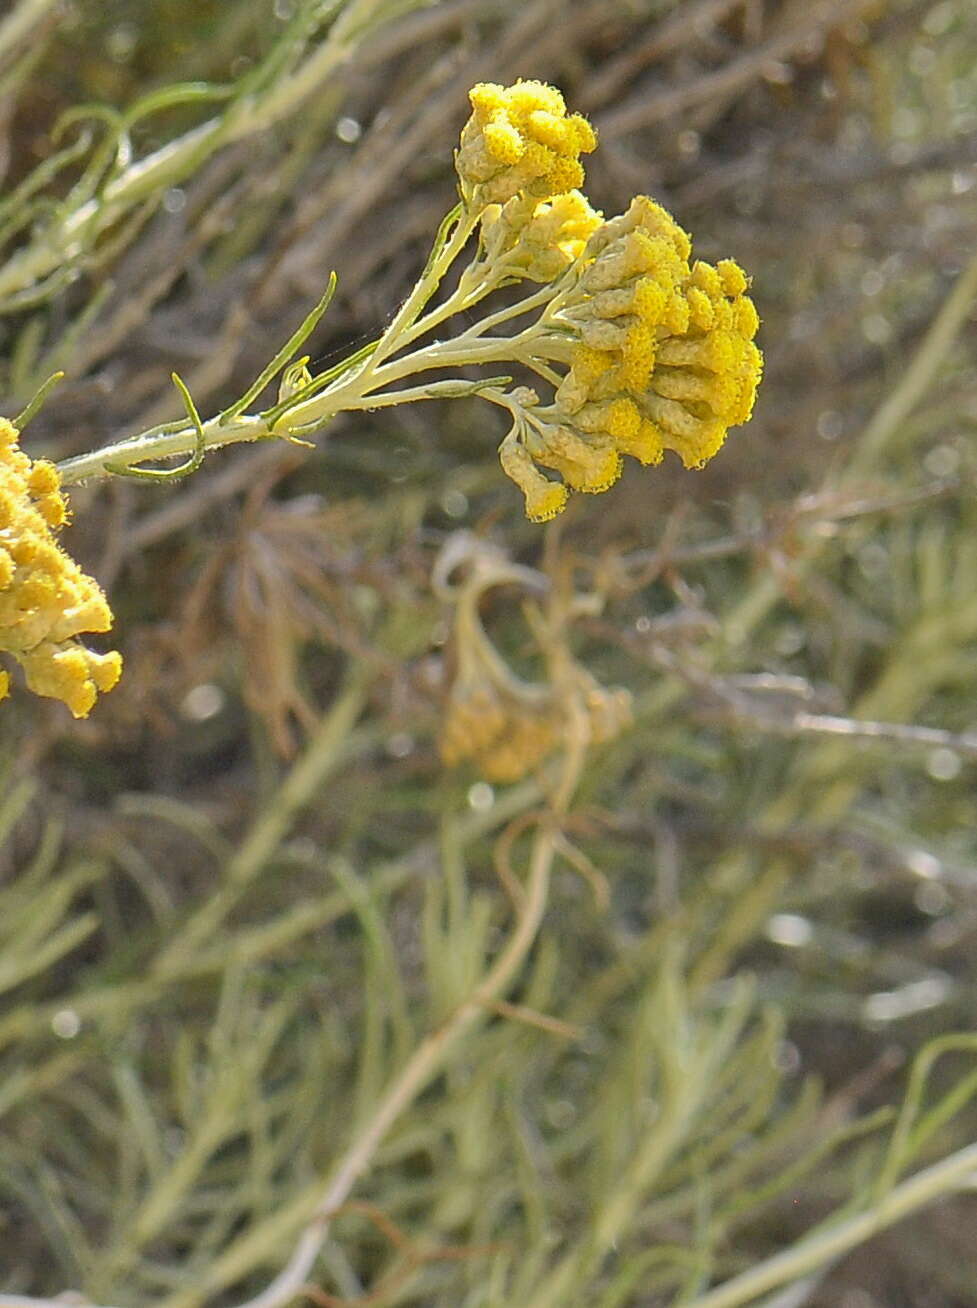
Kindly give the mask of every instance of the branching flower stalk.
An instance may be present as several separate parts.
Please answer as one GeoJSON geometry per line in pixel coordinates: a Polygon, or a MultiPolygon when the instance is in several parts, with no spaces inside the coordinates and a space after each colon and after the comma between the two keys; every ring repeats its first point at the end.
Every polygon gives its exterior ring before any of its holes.
{"type": "MultiPolygon", "coordinates": [[[[195,472],[209,451],[238,442],[276,439],[303,442],[341,413],[478,394],[507,412],[512,424],[499,449],[502,468],[524,493],[527,517],[541,523],[561,513],[572,492],[603,493],[620,477],[624,455],[652,465],[673,449],[687,467],[699,467],[718,451],[730,426],[749,419],[760,374],[761,356],[753,341],[759,322],[745,275],[734,261],[691,262],[691,240],[663,208],[646,196],[635,197],[625,214],[605,221],[579,189],[584,177],[580,156],[596,147],[595,132],[581,115],[569,114],[559,90],[530,80],[507,88],[483,83],[470,92],[472,111],[455,156],[461,202],[443,220],[424,272],[379,339],[316,376],[297,353],[327,309],[337,282],[334,274],[321,300],[238,401],[205,422],[182,381],[174,374],[188,417],[61,463],[57,471],[59,488],[111,474],[166,481],[195,472]],[[462,312],[469,314],[496,292],[514,286],[525,292],[509,303],[497,305],[463,330],[438,340],[436,331],[462,312]],[[472,367],[520,368],[553,393],[549,401],[508,375],[470,379],[462,373],[472,367]],[[265,410],[247,410],[277,376],[278,400],[265,410]],[[445,297],[437,294],[474,239],[474,252],[445,297]],[[146,462],[183,458],[176,468],[146,468],[146,462]]],[[[68,705],[81,717],[92,707],[88,696],[68,705]]],[[[7,642],[0,625],[0,648],[21,657],[22,647],[7,642]]]]}

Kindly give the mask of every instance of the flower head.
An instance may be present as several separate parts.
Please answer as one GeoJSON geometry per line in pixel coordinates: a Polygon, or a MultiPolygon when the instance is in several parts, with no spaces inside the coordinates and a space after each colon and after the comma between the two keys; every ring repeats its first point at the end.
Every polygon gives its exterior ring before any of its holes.
{"type": "MultiPolygon", "coordinates": [[[[676,451],[687,468],[700,467],[718,452],[730,427],[749,420],[762,370],[762,357],[753,339],[760,323],[743,270],[730,258],[712,264],[691,259],[691,239],[662,207],[646,196],[637,196],[624,214],[596,225],[574,266],[575,274],[564,287],[545,329],[532,335],[532,357],[566,366],[552,405],[527,409],[503,446],[503,467],[527,494],[528,516],[542,521],[534,507],[543,497],[525,462],[557,470],[569,489],[596,492],[612,485],[624,454],[648,465],[660,462],[666,449],[676,451]],[[519,457],[505,446],[519,445],[519,457]]],[[[547,503],[555,503],[556,491],[550,488],[547,503]]]]}
{"type": "Polygon", "coordinates": [[[552,519],[562,512],[566,505],[568,494],[567,488],[563,483],[550,480],[538,470],[531,451],[512,433],[500,446],[500,459],[503,469],[523,492],[525,499],[526,515],[533,522],[541,523],[552,519]]]}
{"type": "MultiPolygon", "coordinates": [[[[9,421],[0,418],[0,651],[12,655],[23,667],[28,687],[37,694],[63,700],[75,717],[86,717],[99,694],[114,687],[121,673],[121,656],[115,651],[103,655],[88,650],[75,639],[82,633],[109,631],[113,614],[100,588],[58,545],[55,535],[69,517],[55,465],[42,460],[34,462],[18,447],[18,432],[9,421]]],[[[0,670],[0,700],[9,693],[9,674],[0,670]]]]}
{"type": "Polygon", "coordinates": [[[729,427],[749,420],[761,371],[761,355],[753,341],[760,320],[747,294],[748,279],[736,263],[727,258],[715,266],[698,260],[690,265],[691,241],[664,209],[646,197],[638,196],[623,216],[604,224],[591,239],[586,252],[587,265],[563,313],[579,332],[567,375],[556,395],[556,403],[582,431],[610,436],[621,451],[646,463],[659,461],[665,448],[675,450],[688,468],[701,466],[719,450],[729,427]]]}
{"type": "Polygon", "coordinates": [[[596,135],[587,120],[578,114],[567,115],[564,99],[558,89],[530,79],[506,88],[493,83],[479,83],[468,93],[473,112],[462,132],[456,163],[464,202],[474,211],[490,204],[503,204],[520,194],[544,200],[570,191],[582,184],[584,175],[579,156],[596,148],[596,135]]]}

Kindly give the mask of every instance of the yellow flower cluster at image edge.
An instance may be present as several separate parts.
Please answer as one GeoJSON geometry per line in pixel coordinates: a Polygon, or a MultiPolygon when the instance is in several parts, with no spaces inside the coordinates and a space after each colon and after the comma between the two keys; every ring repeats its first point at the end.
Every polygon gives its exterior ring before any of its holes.
{"type": "Polygon", "coordinates": [[[584,173],[578,157],[596,146],[593,130],[580,115],[568,115],[560,92],[539,82],[525,81],[508,88],[488,84],[475,87],[470,96],[473,109],[456,157],[463,199],[473,211],[480,209],[483,246],[513,276],[554,283],[554,306],[546,333],[533,344],[534,358],[564,367],[552,405],[529,404],[524,421],[499,450],[504,470],[525,492],[527,515],[536,522],[555,517],[565,506],[570,490],[597,493],[608,489],[619,477],[624,454],[650,465],[661,461],[665,449],[676,451],[686,467],[700,467],[718,452],[730,427],[749,420],[762,370],[762,356],[754,341],[759,321],[743,270],[730,258],[713,264],[691,258],[691,239],[661,206],[646,196],[637,196],[624,214],[604,222],[578,189],[584,173]],[[557,472],[563,480],[551,480],[541,468],[557,472]]]}
{"type": "MultiPolygon", "coordinates": [[[[100,693],[112,689],[120,677],[122,662],[119,652],[99,654],[86,649],[76,638],[84,633],[109,631],[113,616],[100,588],[57,543],[56,534],[67,520],[67,508],[54,464],[40,460],[33,462],[18,446],[18,431],[7,419],[0,419],[0,654],[9,654],[21,664],[28,687],[35,693],[63,701],[75,717],[86,717],[100,693]]],[[[9,673],[0,669],[0,700],[9,693],[9,673]]]]}

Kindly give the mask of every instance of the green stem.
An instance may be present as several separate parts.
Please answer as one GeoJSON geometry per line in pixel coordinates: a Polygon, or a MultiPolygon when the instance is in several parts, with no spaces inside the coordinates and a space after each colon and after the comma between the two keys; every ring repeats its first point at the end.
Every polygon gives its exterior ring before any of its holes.
{"type": "Polygon", "coordinates": [[[245,891],[274,855],[299,812],[320,789],[341,758],[349,736],[366,702],[372,673],[361,667],[352,673],[347,684],[322,720],[305,753],[290,771],[272,801],[259,818],[227,866],[224,883],[183,926],[171,945],[158,958],[153,970],[155,974],[165,976],[182,971],[187,963],[215,933],[245,891]]]}
{"type": "Polygon", "coordinates": [[[460,286],[452,295],[428,313],[419,318],[412,326],[400,333],[396,349],[404,349],[454,316],[470,309],[494,290],[496,286],[490,282],[481,282],[473,287],[460,286]]]}
{"type": "Polygon", "coordinates": [[[453,381],[431,383],[425,386],[384,396],[372,393],[423,371],[518,360],[523,341],[537,341],[531,329],[517,337],[504,337],[481,341],[467,336],[432,345],[379,367],[370,366],[338,381],[335,386],[312,398],[290,408],[274,425],[274,434],[286,435],[290,432],[307,433],[324,425],[339,412],[355,409],[366,409],[417,399],[432,398],[458,391],[459,384],[468,394],[478,383],[453,381]]]}
{"type": "Polygon", "coordinates": [[[520,361],[530,350],[531,345],[538,347],[541,333],[533,327],[516,336],[480,338],[466,333],[462,336],[430,346],[396,360],[377,370],[372,379],[372,385],[379,388],[424,371],[490,363],[520,361]]]}
{"type": "Polygon", "coordinates": [[[549,303],[553,299],[554,291],[552,284],[547,284],[537,292],[497,311],[480,320],[469,329],[464,335],[468,337],[480,336],[503,323],[549,303]]]}
{"type": "Polygon", "coordinates": [[[402,347],[404,334],[415,325],[422,310],[436,292],[447,270],[469,240],[478,222],[478,215],[461,210],[451,235],[441,250],[437,252],[390,324],[366,366],[364,376],[368,378],[383,359],[391,355],[402,347]]]}
{"type": "Polygon", "coordinates": [[[108,464],[123,468],[131,468],[145,461],[187,455],[200,445],[206,451],[232,444],[273,437],[268,425],[261,415],[243,415],[225,423],[217,416],[202,424],[202,435],[189,423],[171,423],[98,450],[64,460],[58,465],[62,485],[68,486],[109,475],[113,470],[108,464]]]}
{"type": "Polygon", "coordinates": [[[977,1144],[972,1144],[916,1174],[890,1192],[869,1210],[810,1234],[788,1248],[691,1301],[686,1308],[737,1308],[754,1300],[760,1295],[800,1279],[807,1274],[828,1264],[881,1231],[935,1200],[949,1194],[973,1187],[977,1178],[977,1144]]]}
{"type": "Polygon", "coordinates": [[[453,398],[482,393],[485,388],[491,388],[510,381],[508,377],[503,378],[495,377],[477,381],[454,379],[430,383],[393,392],[376,395],[370,394],[357,401],[349,401],[344,404],[344,412],[358,410],[371,411],[378,408],[389,407],[404,403],[443,398],[453,398]]]}
{"type": "MultiPolygon", "coordinates": [[[[499,288],[501,282],[499,277],[487,277],[471,285],[466,285],[465,276],[455,292],[437,308],[421,318],[410,328],[402,333],[397,348],[404,348],[457,314],[468,310],[499,288]]],[[[503,323],[525,314],[546,303],[553,295],[553,287],[548,284],[535,293],[511,305],[506,306],[480,320],[454,340],[474,340],[503,323]]]]}

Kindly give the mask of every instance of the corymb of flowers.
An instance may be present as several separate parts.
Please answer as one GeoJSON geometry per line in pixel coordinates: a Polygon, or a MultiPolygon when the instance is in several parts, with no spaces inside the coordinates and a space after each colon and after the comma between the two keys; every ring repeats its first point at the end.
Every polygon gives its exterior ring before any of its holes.
{"type": "Polygon", "coordinates": [[[569,114],[559,90],[527,80],[510,87],[481,83],[469,93],[473,111],[464,129],[456,161],[465,207],[478,215],[483,258],[506,267],[509,278],[548,283],[537,321],[513,339],[516,356],[553,385],[553,401],[545,405],[526,387],[509,396],[514,425],[499,450],[503,468],[525,494],[527,516],[538,522],[560,514],[571,491],[603,492],[617,480],[626,454],[647,465],[660,462],[666,449],[675,450],[687,468],[700,467],[718,452],[729,428],[750,419],[763,361],[754,339],[759,323],[744,271],[731,259],[691,262],[691,239],[663,208],[647,196],[635,196],[625,214],[605,221],[578,189],[584,180],[580,156],[596,148],[595,132],[581,115],[569,114]]]}
{"type": "MultiPolygon", "coordinates": [[[[700,467],[718,452],[730,427],[749,420],[763,363],[754,339],[759,324],[745,274],[734,260],[692,261],[690,238],[661,206],[647,196],[635,196],[624,214],[605,220],[584,195],[581,157],[597,147],[595,132],[583,116],[568,113],[561,92],[536,80],[510,86],[481,83],[470,91],[471,110],[455,158],[461,200],[443,220],[426,264],[413,290],[376,340],[316,376],[298,351],[326,311],[336,285],[335,273],[315,308],[239,400],[204,422],[183,382],[174,374],[188,417],[55,465],[31,459],[20,447],[19,427],[41,402],[45,388],[14,424],[0,421],[0,650],[20,664],[29,690],[62,700],[75,716],[86,716],[99,694],[112,688],[121,673],[120,655],[92,653],[77,638],[109,630],[113,616],[99,587],[62,549],[55,538],[69,515],[63,488],[95,477],[126,475],[158,482],[193,473],[210,451],[229,444],[271,438],[299,441],[328,425],[338,413],[475,394],[506,410],[512,423],[499,448],[502,467],[524,494],[527,517],[541,523],[560,514],[572,492],[603,493],[619,478],[625,456],[653,465],[672,449],[688,468],[700,467]],[[532,387],[509,375],[470,380],[470,367],[514,364],[524,370],[532,387]],[[266,409],[246,411],[278,376],[277,401],[266,409]],[[468,257],[450,292],[438,297],[447,273],[463,255],[468,257]],[[477,307],[503,287],[517,287],[515,296],[486,309],[477,307]],[[182,457],[179,467],[150,469],[142,463],[182,457]]],[[[0,670],[0,700],[8,693],[9,673],[0,670]]]]}

